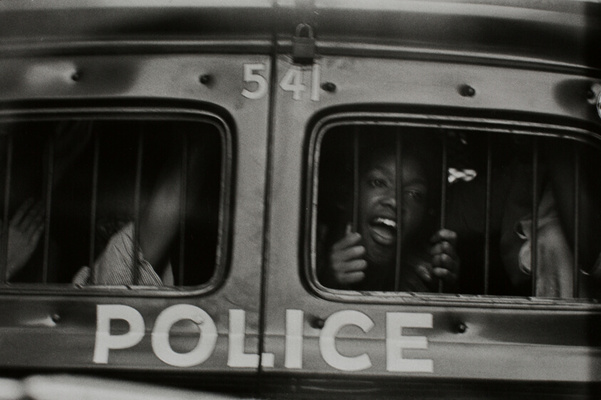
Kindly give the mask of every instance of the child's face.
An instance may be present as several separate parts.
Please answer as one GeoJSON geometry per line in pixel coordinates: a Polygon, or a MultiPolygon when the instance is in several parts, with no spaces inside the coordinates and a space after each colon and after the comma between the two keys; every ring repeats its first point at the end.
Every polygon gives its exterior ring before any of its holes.
{"type": "Polygon", "coordinates": [[[402,199],[401,228],[397,227],[397,201],[396,158],[394,153],[382,151],[374,156],[369,163],[368,167],[362,175],[361,180],[359,233],[362,235],[366,249],[366,258],[369,263],[382,266],[389,265],[394,262],[396,250],[397,234],[401,231],[401,243],[404,243],[418,232],[424,221],[427,206],[428,184],[426,174],[423,167],[416,158],[410,155],[404,156],[402,162],[402,199]]]}

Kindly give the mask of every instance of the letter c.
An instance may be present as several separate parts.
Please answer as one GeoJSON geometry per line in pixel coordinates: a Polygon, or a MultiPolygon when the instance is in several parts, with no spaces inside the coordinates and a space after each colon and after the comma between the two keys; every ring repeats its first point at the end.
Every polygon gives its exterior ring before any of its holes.
{"type": "Polygon", "coordinates": [[[320,335],[319,344],[322,357],[329,365],[339,370],[346,371],[357,371],[366,369],[372,366],[369,356],[365,353],[352,357],[341,355],[336,348],[336,336],[342,327],[348,325],[356,325],[367,333],[374,325],[373,321],[366,315],[360,312],[351,310],[346,310],[334,313],[327,319],[320,335]]]}

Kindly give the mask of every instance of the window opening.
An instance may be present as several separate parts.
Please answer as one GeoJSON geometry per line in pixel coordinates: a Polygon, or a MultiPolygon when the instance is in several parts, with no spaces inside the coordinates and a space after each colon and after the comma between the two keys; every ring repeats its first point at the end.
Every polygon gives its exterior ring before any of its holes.
{"type": "Polygon", "coordinates": [[[325,287],[343,290],[419,292],[563,298],[597,298],[601,269],[601,206],[601,185],[595,175],[600,169],[599,144],[589,138],[547,133],[512,133],[508,131],[444,129],[372,123],[339,125],[320,133],[318,159],[315,231],[317,280],[325,287]]]}
{"type": "Polygon", "coordinates": [[[210,121],[108,118],[99,119],[72,119],[11,122],[0,124],[0,165],[4,167],[3,179],[1,279],[3,283],[61,283],[84,287],[90,285],[162,286],[196,286],[206,283],[213,277],[220,262],[219,250],[224,211],[222,207],[225,145],[222,128],[210,121]]]}

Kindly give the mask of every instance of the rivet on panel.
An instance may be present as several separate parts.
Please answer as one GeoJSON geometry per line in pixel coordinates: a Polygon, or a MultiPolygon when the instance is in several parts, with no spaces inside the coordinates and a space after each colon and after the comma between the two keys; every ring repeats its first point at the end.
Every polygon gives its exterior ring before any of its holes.
{"type": "Polygon", "coordinates": [[[328,92],[335,92],[337,88],[335,84],[331,82],[326,82],[321,85],[321,87],[322,89],[328,92]]]}
{"type": "Polygon", "coordinates": [[[457,323],[455,327],[455,331],[458,333],[464,333],[467,331],[467,327],[468,328],[466,324],[462,322],[458,323],[457,323]]]}
{"type": "Polygon", "coordinates": [[[204,74],[199,77],[199,82],[204,85],[209,85],[212,81],[212,76],[209,74],[204,74]]]}
{"type": "Polygon", "coordinates": [[[460,95],[464,97],[473,97],[476,93],[475,89],[469,85],[465,84],[465,85],[460,86],[459,91],[460,95]]]}
{"type": "Polygon", "coordinates": [[[80,71],[76,71],[71,75],[71,79],[76,82],[80,80],[82,75],[80,71]]]}
{"type": "Polygon", "coordinates": [[[312,317],[314,318],[310,318],[309,323],[312,328],[317,329],[321,329],[324,327],[325,323],[324,319],[317,317],[312,317]]]}
{"type": "Polygon", "coordinates": [[[586,97],[588,101],[591,101],[595,99],[596,95],[595,91],[591,88],[589,88],[586,93],[586,97]]]}

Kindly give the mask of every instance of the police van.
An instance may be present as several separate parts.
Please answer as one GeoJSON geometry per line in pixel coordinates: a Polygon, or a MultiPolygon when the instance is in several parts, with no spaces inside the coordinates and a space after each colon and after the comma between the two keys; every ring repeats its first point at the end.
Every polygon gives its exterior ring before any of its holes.
{"type": "Polygon", "coordinates": [[[598,398],[601,379],[601,92],[601,5],[598,1],[410,0],[202,0],[155,1],[79,0],[16,1],[0,1],[0,370],[14,383],[29,375],[115,378],[240,396],[300,398],[598,398]]]}

